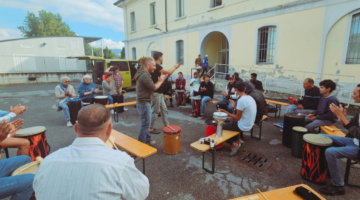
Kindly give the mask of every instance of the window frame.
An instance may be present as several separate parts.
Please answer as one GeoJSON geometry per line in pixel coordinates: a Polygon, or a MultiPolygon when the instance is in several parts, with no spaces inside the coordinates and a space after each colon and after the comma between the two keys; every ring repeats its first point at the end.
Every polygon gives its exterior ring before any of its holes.
{"type": "Polygon", "coordinates": [[[216,5],[216,1],[219,1],[217,0],[210,0],[210,9],[217,8],[218,7],[222,7],[224,4],[223,0],[221,0],[221,4],[220,5],[216,5]]]}
{"type": "Polygon", "coordinates": [[[136,47],[132,47],[132,60],[137,60],[136,57],[136,47]]]}
{"type": "Polygon", "coordinates": [[[185,17],[185,11],[184,0],[176,0],[176,19],[180,19],[185,17]]]}
{"type": "Polygon", "coordinates": [[[150,4],[150,26],[155,26],[156,24],[156,3],[154,2],[150,4]]]}
{"type": "MultiPolygon", "coordinates": [[[[360,10],[357,10],[353,12],[348,14],[348,19],[346,32],[345,39],[344,49],[343,51],[342,64],[347,65],[359,65],[360,63],[360,58],[358,59],[359,61],[358,63],[349,63],[348,61],[348,57],[350,45],[350,38],[352,34],[351,35],[353,24],[353,18],[359,16],[360,16],[360,10]]],[[[360,28],[360,22],[358,22],[358,31],[360,28]]],[[[358,51],[359,53],[360,51],[360,50],[358,51]]],[[[360,32],[359,30],[358,32],[360,32]]]]}
{"type": "Polygon", "coordinates": [[[255,29],[256,41],[255,39],[254,58],[254,65],[276,65],[277,63],[277,53],[278,43],[279,25],[276,23],[267,23],[259,26],[255,29]],[[275,32],[273,36],[274,42],[273,53],[272,55],[273,59],[272,63],[268,62],[258,62],[259,58],[259,49],[260,45],[259,44],[260,40],[259,33],[260,29],[269,27],[273,27],[275,28],[275,32]]]}
{"type": "Polygon", "coordinates": [[[175,40],[175,59],[176,63],[179,63],[180,61],[180,56],[178,52],[179,52],[178,49],[178,42],[182,42],[182,64],[180,65],[184,65],[185,61],[185,43],[184,39],[179,39],[175,40]]]}
{"type": "Polygon", "coordinates": [[[130,13],[130,20],[131,32],[135,32],[136,30],[136,19],[135,12],[134,11],[130,13]]]}

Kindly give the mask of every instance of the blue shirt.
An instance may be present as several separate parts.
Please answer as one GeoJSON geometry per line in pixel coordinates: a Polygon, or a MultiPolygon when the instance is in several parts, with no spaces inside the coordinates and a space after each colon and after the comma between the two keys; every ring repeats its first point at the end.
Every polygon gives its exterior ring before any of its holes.
{"type": "Polygon", "coordinates": [[[91,82],[88,84],[87,84],[83,82],[83,83],[80,84],[78,88],[79,97],[82,99],[87,98],[91,98],[95,97],[95,96],[94,92],[92,94],[88,95],[85,96],[84,93],[86,92],[90,92],[92,89],[93,87],[93,91],[95,91],[96,87],[94,83],[92,82],[91,82]]]}
{"type": "Polygon", "coordinates": [[[209,67],[208,61],[208,57],[207,59],[206,57],[202,59],[202,67],[209,67]]]}

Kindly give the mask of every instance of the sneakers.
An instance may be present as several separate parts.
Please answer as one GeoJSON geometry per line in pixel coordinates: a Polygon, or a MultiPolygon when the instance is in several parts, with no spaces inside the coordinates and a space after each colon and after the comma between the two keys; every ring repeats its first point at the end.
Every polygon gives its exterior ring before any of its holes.
{"type": "Polygon", "coordinates": [[[68,126],[66,127],[72,127],[73,126],[71,122],[69,120],[66,125],[68,126]]]}
{"type": "Polygon", "coordinates": [[[157,143],[156,142],[152,140],[146,144],[149,144],[147,145],[153,146],[157,143]]]}
{"type": "Polygon", "coordinates": [[[234,156],[237,152],[240,147],[241,147],[241,143],[240,143],[237,145],[239,146],[233,149],[231,149],[230,156],[234,156]]]}
{"type": "Polygon", "coordinates": [[[344,186],[336,186],[332,184],[331,184],[327,186],[319,189],[321,193],[325,194],[326,195],[344,195],[345,193],[345,191],[344,186]]]}
{"type": "Polygon", "coordinates": [[[160,134],[161,132],[156,130],[156,128],[155,128],[149,132],[152,134],[160,134]]]}
{"type": "Polygon", "coordinates": [[[280,123],[274,123],[274,125],[278,127],[283,128],[283,122],[278,122],[280,123]]]}
{"type": "Polygon", "coordinates": [[[199,119],[203,119],[204,117],[204,115],[201,115],[197,118],[199,119]]]}
{"type": "Polygon", "coordinates": [[[114,114],[114,110],[111,110],[110,113],[113,114],[114,114]]]}

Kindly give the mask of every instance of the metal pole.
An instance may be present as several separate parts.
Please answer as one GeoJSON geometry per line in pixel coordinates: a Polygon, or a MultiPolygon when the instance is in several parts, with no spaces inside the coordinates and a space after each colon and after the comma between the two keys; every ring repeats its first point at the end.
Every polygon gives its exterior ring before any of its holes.
{"type": "Polygon", "coordinates": [[[101,39],[101,44],[102,52],[101,53],[103,54],[100,56],[104,58],[103,47],[103,39],[101,39]]]}

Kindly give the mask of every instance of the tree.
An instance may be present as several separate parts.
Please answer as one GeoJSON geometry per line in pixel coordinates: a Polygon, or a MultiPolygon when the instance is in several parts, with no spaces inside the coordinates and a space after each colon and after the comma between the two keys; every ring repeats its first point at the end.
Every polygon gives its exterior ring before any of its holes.
{"type": "Polygon", "coordinates": [[[116,59],[116,55],[109,49],[108,49],[107,45],[106,48],[104,50],[104,58],[107,59],[116,59]]]}
{"type": "Polygon", "coordinates": [[[19,26],[18,29],[22,32],[24,37],[32,37],[53,36],[76,36],[75,31],[74,33],[66,23],[62,21],[62,17],[59,13],[53,14],[55,13],[44,11],[46,10],[40,10],[39,12],[39,16],[37,17],[36,18],[35,14],[28,11],[26,16],[24,20],[23,26],[19,26]]]}
{"type": "Polygon", "coordinates": [[[121,59],[125,59],[125,47],[123,47],[121,53],[121,59]]]}

